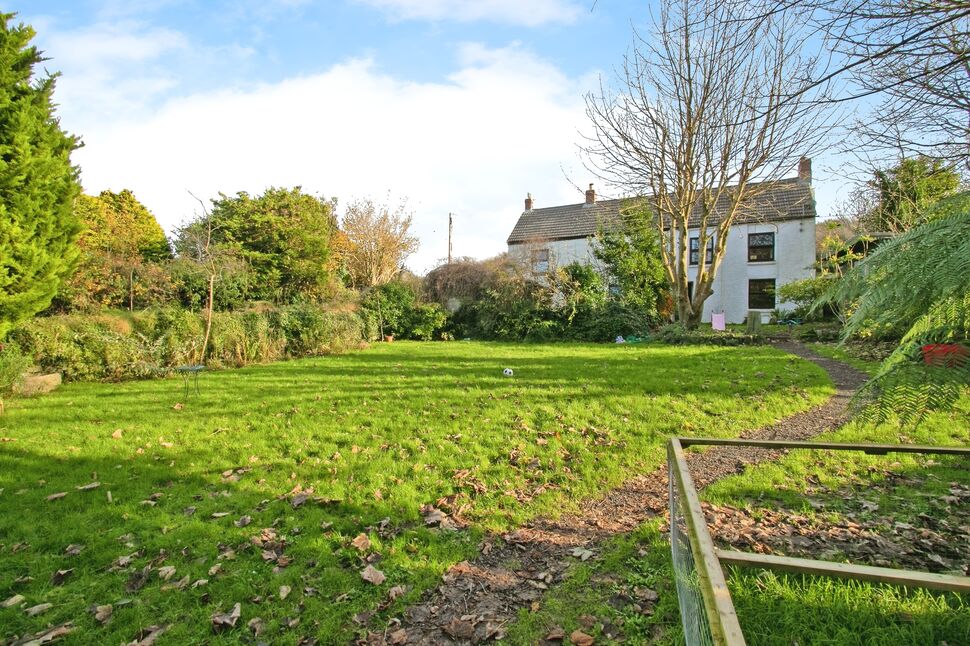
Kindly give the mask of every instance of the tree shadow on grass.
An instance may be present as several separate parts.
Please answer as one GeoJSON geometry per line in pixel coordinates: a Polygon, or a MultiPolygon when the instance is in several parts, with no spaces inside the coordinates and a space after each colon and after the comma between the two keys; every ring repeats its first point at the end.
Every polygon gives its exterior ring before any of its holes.
{"type": "MultiPolygon", "coordinates": [[[[424,527],[414,510],[397,509],[392,505],[308,501],[295,508],[291,497],[275,498],[257,483],[253,473],[243,473],[236,482],[223,478],[205,453],[182,452],[175,463],[199,465],[198,469],[181,469],[169,460],[148,457],[136,463],[111,457],[60,457],[2,447],[0,459],[0,600],[23,594],[25,607],[48,602],[54,606],[36,617],[28,617],[20,605],[0,610],[0,641],[70,621],[78,628],[64,643],[127,643],[149,624],[171,624],[165,639],[170,643],[235,643],[246,631],[246,621],[261,616],[275,644],[294,642],[301,636],[325,637],[346,643],[355,628],[352,616],[387,601],[387,590],[394,585],[408,585],[412,594],[389,605],[391,610],[436,581],[444,567],[469,556],[477,543],[477,531],[443,532],[424,527]],[[279,569],[280,560],[267,560],[251,539],[265,528],[272,528],[286,541],[282,553],[293,562],[279,569]],[[227,611],[237,601],[243,605],[242,619],[237,629],[219,638],[212,633],[210,615],[227,611]],[[387,583],[376,587],[360,579],[365,555],[381,553],[373,563],[387,575],[387,583]],[[348,540],[369,527],[374,546],[363,555],[349,545],[348,540]],[[102,627],[88,610],[92,605],[115,604],[112,621],[102,627]],[[153,565],[143,586],[133,589],[131,585],[148,564],[153,565]],[[158,573],[161,566],[175,566],[175,574],[166,581],[158,573]],[[190,578],[181,589],[162,589],[186,576],[190,578]],[[282,584],[294,590],[284,601],[277,597],[282,584]],[[101,486],[81,492],[75,487],[98,481],[101,486]],[[69,545],[82,546],[76,556],[65,553],[69,545]],[[55,583],[58,571],[69,570],[63,581],[55,583]],[[63,498],[46,500],[51,493],[67,492],[63,498]],[[117,558],[131,556],[130,563],[119,565],[117,558]],[[203,578],[209,583],[193,588],[191,584],[203,578]],[[299,619],[293,629],[282,627],[299,619]],[[380,530],[382,518],[390,521],[380,530]]],[[[269,468],[284,471],[291,465],[276,462],[269,468]]]]}

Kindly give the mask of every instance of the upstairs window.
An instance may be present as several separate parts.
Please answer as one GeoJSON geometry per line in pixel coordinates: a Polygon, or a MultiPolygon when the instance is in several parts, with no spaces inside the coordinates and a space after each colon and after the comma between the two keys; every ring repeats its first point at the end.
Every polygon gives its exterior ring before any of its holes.
{"type": "Polygon", "coordinates": [[[748,262],[761,262],[774,261],[775,234],[772,232],[767,233],[753,233],[748,235],[748,262]]]}
{"type": "Polygon", "coordinates": [[[766,310],[770,310],[775,308],[775,279],[753,279],[749,280],[748,297],[748,309],[757,310],[761,309],[766,310]]]}
{"type": "Polygon", "coordinates": [[[548,271],[549,267],[549,263],[550,253],[548,248],[542,248],[532,250],[532,260],[533,270],[538,273],[544,273],[548,271]]]}
{"type": "MultiPolygon", "coordinates": [[[[689,240],[689,265],[699,265],[699,237],[691,237],[689,240]]],[[[713,258],[714,241],[714,237],[709,237],[706,244],[705,263],[711,263],[713,258]]]]}

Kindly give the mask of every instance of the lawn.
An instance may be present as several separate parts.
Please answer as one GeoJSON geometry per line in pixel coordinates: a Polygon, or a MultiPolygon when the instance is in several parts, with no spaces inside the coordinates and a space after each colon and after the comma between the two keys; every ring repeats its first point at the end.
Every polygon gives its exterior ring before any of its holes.
{"type": "Polygon", "coordinates": [[[71,621],[73,629],[64,643],[124,643],[147,634],[149,626],[167,627],[158,644],[237,643],[252,622],[267,642],[292,644],[309,635],[327,643],[345,643],[364,623],[377,626],[435,583],[447,566],[473,555],[484,532],[506,529],[538,514],[555,514],[663,461],[663,440],[670,434],[731,436],[817,404],[833,392],[820,368],[769,348],[743,348],[394,342],[349,355],[295,361],[202,375],[201,393],[184,400],[179,380],[71,384],[44,398],[9,401],[0,428],[0,604],[20,594],[8,608],[0,607],[0,642],[71,621]],[[435,505],[458,530],[428,526],[421,505],[435,505]],[[241,616],[234,625],[214,634],[212,614],[229,612],[238,602],[241,616]],[[361,578],[368,565],[387,577],[378,586],[361,578]]]}

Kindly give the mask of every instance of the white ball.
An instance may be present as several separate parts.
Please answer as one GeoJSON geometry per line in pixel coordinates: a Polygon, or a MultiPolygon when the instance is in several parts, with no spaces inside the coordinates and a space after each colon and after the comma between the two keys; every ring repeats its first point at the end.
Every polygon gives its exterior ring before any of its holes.
{"type": "Polygon", "coordinates": [[[503,370],[503,374],[508,377],[514,376],[513,375],[513,370],[510,368],[506,368],[503,370]]]}

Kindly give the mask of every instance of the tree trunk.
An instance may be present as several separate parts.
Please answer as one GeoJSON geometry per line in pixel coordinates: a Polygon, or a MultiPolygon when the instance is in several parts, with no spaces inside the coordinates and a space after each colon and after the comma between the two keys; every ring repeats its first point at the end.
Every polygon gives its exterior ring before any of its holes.
{"type": "Polygon", "coordinates": [[[208,293],[206,311],[206,327],[203,344],[199,359],[200,363],[204,363],[207,349],[207,345],[210,337],[214,300],[214,286],[215,274],[210,274],[208,284],[208,293]]]}

